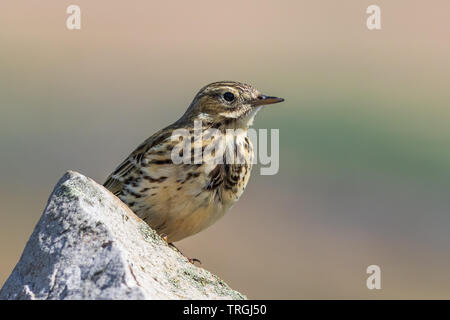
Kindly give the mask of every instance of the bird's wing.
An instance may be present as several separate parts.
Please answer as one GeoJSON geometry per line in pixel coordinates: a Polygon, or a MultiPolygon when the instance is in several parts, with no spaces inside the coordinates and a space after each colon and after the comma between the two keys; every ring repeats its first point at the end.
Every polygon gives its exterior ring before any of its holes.
{"type": "Polygon", "coordinates": [[[166,129],[160,130],[137,147],[114,171],[107,179],[103,185],[112,193],[118,196],[121,192],[127,178],[132,177],[139,171],[142,166],[142,161],[155,149],[168,138],[170,138],[171,130],[166,129]]]}

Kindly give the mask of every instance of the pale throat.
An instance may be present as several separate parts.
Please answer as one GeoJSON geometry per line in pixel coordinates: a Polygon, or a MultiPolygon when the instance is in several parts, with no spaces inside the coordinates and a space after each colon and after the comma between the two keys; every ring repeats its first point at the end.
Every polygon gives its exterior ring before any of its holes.
{"type": "Polygon", "coordinates": [[[254,119],[259,110],[263,107],[262,106],[258,106],[260,107],[253,108],[241,115],[236,118],[235,119],[235,127],[237,128],[241,128],[246,129],[250,126],[253,125],[254,119]]]}
{"type": "Polygon", "coordinates": [[[218,114],[228,120],[229,120],[229,124],[225,127],[230,128],[239,128],[246,129],[253,124],[254,119],[257,113],[262,107],[263,106],[258,106],[260,107],[252,108],[247,110],[241,111],[243,110],[238,110],[231,112],[225,112],[218,114]]]}

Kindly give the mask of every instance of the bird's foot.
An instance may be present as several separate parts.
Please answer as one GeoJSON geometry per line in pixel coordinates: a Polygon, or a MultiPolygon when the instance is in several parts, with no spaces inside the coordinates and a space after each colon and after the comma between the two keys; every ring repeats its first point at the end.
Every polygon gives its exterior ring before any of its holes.
{"type": "Polygon", "coordinates": [[[202,263],[199,259],[195,258],[191,258],[187,256],[179,249],[172,243],[168,243],[168,245],[175,249],[177,251],[186,258],[187,258],[189,262],[195,265],[196,261],[200,266],[202,263]]]}
{"type": "Polygon", "coordinates": [[[202,265],[202,263],[199,259],[195,258],[190,258],[185,256],[188,260],[189,262],[195,265],[195,261],[196,262],[200,265],[202,265]]]}

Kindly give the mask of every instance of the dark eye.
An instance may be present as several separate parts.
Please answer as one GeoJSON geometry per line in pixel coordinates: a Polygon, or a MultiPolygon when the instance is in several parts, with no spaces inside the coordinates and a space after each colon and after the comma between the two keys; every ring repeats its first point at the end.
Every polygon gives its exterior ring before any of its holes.
{"type": "Polygon", "coordinates": [[[230,102],[234,100],[235,98],[234,94],[230,92],[225,92],[223,95],[223,96],[225,100],[230,102]]]}

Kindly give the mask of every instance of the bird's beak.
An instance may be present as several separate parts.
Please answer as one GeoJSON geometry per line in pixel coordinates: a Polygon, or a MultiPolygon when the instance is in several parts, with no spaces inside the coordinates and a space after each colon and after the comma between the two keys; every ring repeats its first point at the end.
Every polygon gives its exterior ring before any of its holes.
{"type": "Polygon", "coordinates": [[[271,96],[270,96],[262,95],[262,94],[258,96],[258,98],[252,101],[252,105],[254,106],[258,106],[272,104],[283,102],[285,100],[282,98],[271,96]]]}

